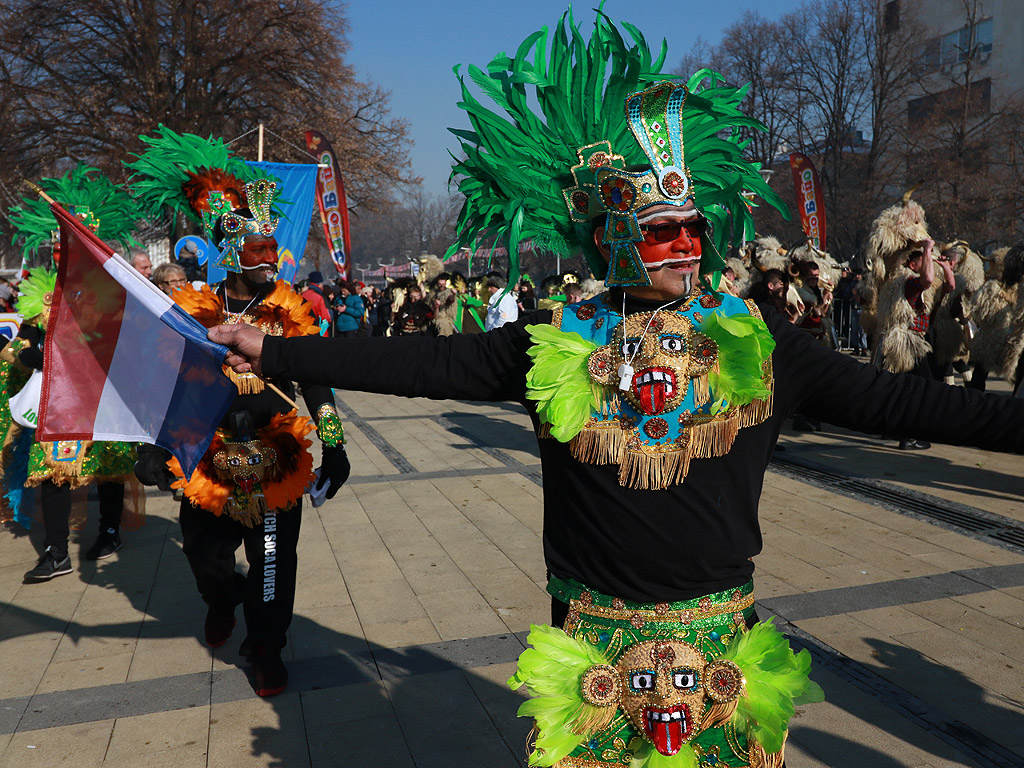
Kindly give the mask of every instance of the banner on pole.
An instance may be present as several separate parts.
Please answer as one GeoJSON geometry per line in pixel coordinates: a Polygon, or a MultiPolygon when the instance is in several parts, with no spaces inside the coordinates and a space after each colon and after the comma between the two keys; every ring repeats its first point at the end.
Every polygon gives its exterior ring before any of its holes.
{"type": "Polygon", "coordinates": [[[332,260],[340,276],[344,279],[349,278],[349,257],[351,250],[350,233],[347,204],[343,181],[335,154],[330,144],[322,134],[312,130],[306,132],[307,149],[318,157],[320,165],[316,183],[316,197],[324,230],[325,237],[332,260]]]}
{"type": "Polygon", "coordinates": [[[294,282],[307,242],[316,189],[318,167],[313,164],[296,164],[269,162],[250,162],[246,164],[262,170],[280,182],[278,196],[291,204],[281,206],[282,213],[275,235],[278,245],[279,260],[278,265],[278,279],[284,280],[290,284],[294,282]]]}
{"type": "Polygon", "coordinates": [[[826,227],[823,190],[817,170],[810,159],[802,153],[794,152],[789,157],[796,192],[802,227],[805,234],[815,247],[825,250],[826,227]]]}

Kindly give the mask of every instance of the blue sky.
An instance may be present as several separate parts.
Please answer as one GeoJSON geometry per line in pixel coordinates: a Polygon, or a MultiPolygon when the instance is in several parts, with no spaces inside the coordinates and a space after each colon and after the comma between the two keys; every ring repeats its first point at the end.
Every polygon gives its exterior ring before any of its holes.
{"type": "MultiPolygon", "coordinates": [[[[350,0],[347,6],[350,50],[347,58],[361,76],[391,91],[391,112],[408,120],[414,142],[411,157],[414,173],[423,177],[427,194],[446,195],[450,159],[447,152],[458,144],[448,131],[447,127],[469,127],[468,122],[456,105],[460,94],[452,66],[470,63],[483,67],[500,51],[513,52],[528,35],[545,25],[553,27],[568,4],[554,0],[443,0],[350,0]]],[[[667,39],[669,68],[674,67],[699,35],[713,44],[721,40],[722,30],[740,18],[745,10],[755,10],[772,19],[798,7],[802,0],[675,0],[666,4],[639,3],[634,0],[605,0],[605,11],[612,19],[629,21],[640,29],[653,47],[667,39]]],[[[592,23],[592,2],[574,4],[574,13],[585,29],[592,23]]]]}

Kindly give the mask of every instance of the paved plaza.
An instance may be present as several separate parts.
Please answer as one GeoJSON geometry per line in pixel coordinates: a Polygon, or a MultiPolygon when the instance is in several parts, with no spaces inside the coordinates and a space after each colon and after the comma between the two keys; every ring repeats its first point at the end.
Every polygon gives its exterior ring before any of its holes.
{"type": "MultiPolygon", "coordinates": [[[[0,529],[0,768],[67,765],[145,768],[247,767],[500,768],[524,766],[529,723],[514,716],[523,697],[505,686],[531,622],[546,622],[550,611],[541,546],[542,483],[535,443],[525,412],[516,405],[413,400],[339,392],[354,474],[336,498],[317,510],[304,506],[295,619],[285,653],[292,680],[285,694],[264,701],[253,694],[246,663],[238,656],[241,626],[225,646],[212,652],[201,642],[204,611],[183,555],[175,505],[169,494],[150,493],[145,526],[123,534],[125,547],[99,565],[81,559],[96,534],[95,510],[70,547],[75,573],[44,584],[23,585],[21,577],[35,562],[42,530],[0,529]]],[[[1024,766],[1024,458],[938,445],[928,452],[899,452],[890,438],[845,433],[825,425],[823,432],[785,434],[760,500],[765,552],[756,558],[758,610],[763,619],[774,614],[797,646],[810,649],[827,702],[806,707],[793,722],[787,755],[788,768],[902,768],[1024,766]]]]}

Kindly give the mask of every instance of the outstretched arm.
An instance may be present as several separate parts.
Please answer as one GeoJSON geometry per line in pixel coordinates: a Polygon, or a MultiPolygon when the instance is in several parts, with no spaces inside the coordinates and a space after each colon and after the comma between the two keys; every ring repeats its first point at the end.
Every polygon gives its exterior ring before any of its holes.
{"type": "Polygon", "coordinates": [[[967,445],[1013,453],[1024,453],[1024,400],[952,386],[913,375],[888,373],[817,344],[812,338],[789,325],[776,313],[766,310],[765,318],[777,344],[773,357],[776,375],[775,407],[786,413],[799,412],[835,425],[875,434],[908,435],[953,445],[967,445]]]}
{"type": "Polygon", "coordinates": [[[330,339],[315,337],[284,338],[265,337],[254,329],[237,326],[222,326],[210,330],[210,339],[233,349],[225,361],[237,371],[253,370],[267,376],[287,378],[306,384],[323,384],[337,388],[409,396],[479,400],[522,400],[525,392],[525,378],[531,364],[527,351],[531,343],[525,326],[550,323],[551,312],[541,311],[489,333],[443,337],[348,338],[330,339]]]}

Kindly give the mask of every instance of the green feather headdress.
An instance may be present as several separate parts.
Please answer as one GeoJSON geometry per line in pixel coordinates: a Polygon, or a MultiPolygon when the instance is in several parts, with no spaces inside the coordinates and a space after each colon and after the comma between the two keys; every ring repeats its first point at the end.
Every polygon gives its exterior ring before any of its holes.
{"type": "MultiPolygon", "coordinates": [[[[115,185],[97,169],[81,163],[76,168],[59,178],[43,178],[38,185],[58,203],[82,218],[88,224],[98,222],[97,237],[103,240],[119,242],[125,249],[132,245],[139,245],[132,235],[135,225],[143,216],[136,202],[121,188],[115,185]]],[[[56,219],[50,209],[50,205],[36,194],[24,197],[22,205],[11,209],[10,220],[16,230],[13,241],[23,236],[23,251],[25,255],[36,254],[41,246],[50,244],[53,232],[59,228],[56,219]]]]}
{"type": "MultiPolygon", "coordinates": [[[[527,38],[512,57],[501,53],[483,70],[470,65],[469,78],[499,109],[492,111],[474,97],[461,76],[462,99],[459,106],[467,112],[473,130],[451,130],[459,139],[465,159],[456,160],[451,174],[466,199],[457,223],[456,240],[447,254],[489,239],[508,246],[513,280],[519,275],[518,248],[525,241],[567,257],[582,250],[595,276],[604,277],[608,268],[589,235],[589,226],[573,226],[562,191],[575,184],[571,169],[582,162],[578,151],[606,141],[625,167],[650,167],[652,163],[632,134],[624,111],[627,97],[671,76],[660,73],[668,50],[664,40],[656,59],[640,31],[623,22],[629,42],[600,10],[588,42],[569,11],[563,16],[550,38],[547,26],[527,38]],[[541,108],[538,116],[530,106],[533,101],[541,108]]],[[[763,127],[737,109],[747,90],[726,85],[717,74],[704,69],[692,76],[682,115],[686,162],[698,207],[714,226],[714,236],[705,243],[702,273],[721,270],[723,253],[733,235],[751,222],[751,212],[741,193],[752,191],[786,214],[780,198],[763,182],[757,165],[743,159],[739,129],[763,127]]]]}
{"type": "Polygon", "coordinates": [[[140,136],[141,141],[148,147],[134,162],[124,164],[133,172],[130,182],[133,193],[145,210],[152,215],[160,215],[167,206],[174,212],[184,214],[194,222],[202,224],[203,220],[195,201],[206,198],[201,192],[212,190],[223,191],[224,186],[237,187],[240,195],[245,182],[253,181],[258,177],[254,170],[231,152],[223,139],[205,138],[192,134],[179,134],[161,124],[154,136],[140,136]],[[186,187],[191,181],[196,187],[193,194],[188,194],[186,187]]]}

